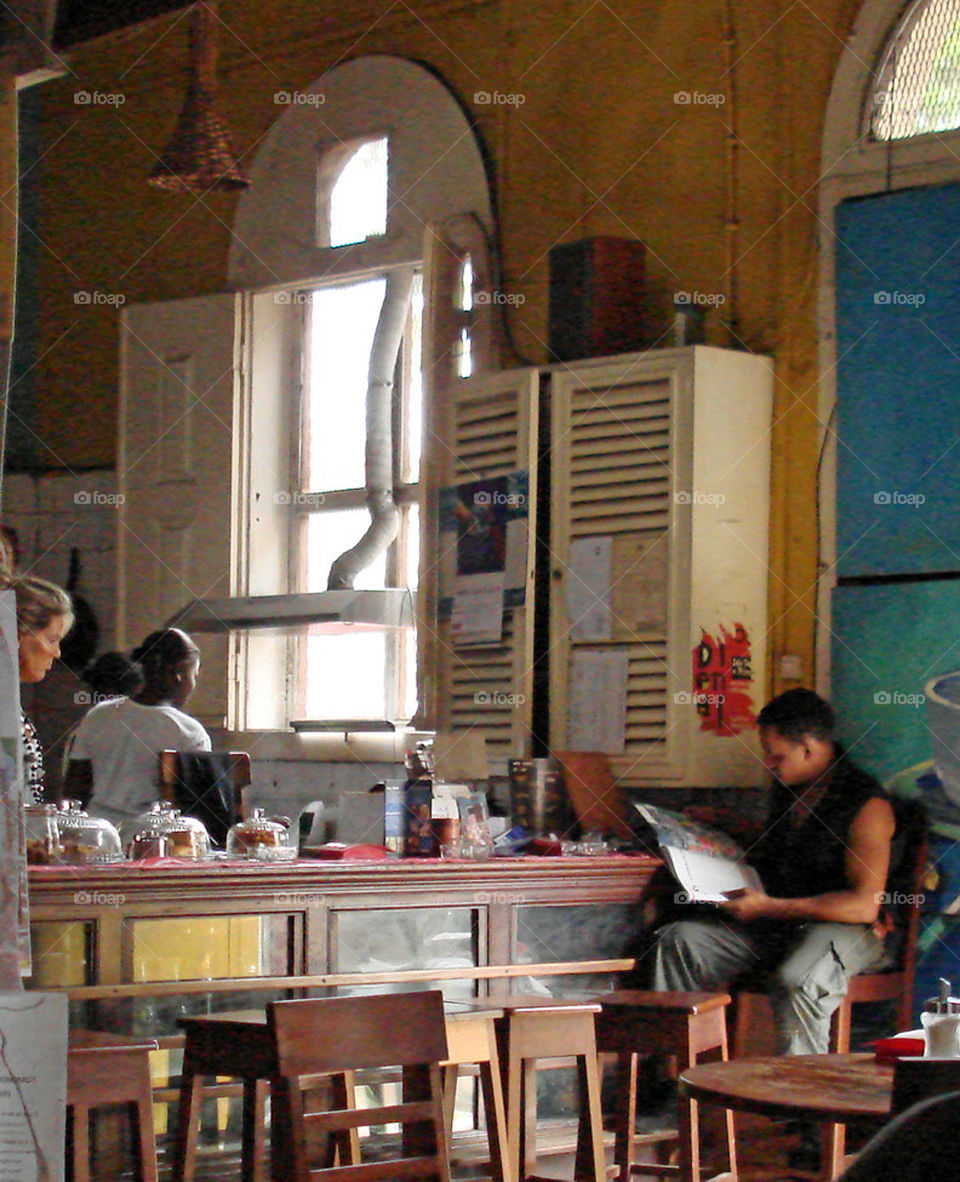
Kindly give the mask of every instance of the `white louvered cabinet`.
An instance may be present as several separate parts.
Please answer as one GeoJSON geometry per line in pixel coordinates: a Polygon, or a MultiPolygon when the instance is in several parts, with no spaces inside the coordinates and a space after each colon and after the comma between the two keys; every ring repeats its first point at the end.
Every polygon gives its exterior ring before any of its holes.
{"type": "Polygon", "coordinates": [[[555,369],[551,376],[550,681],[550,748],[593,745],[583,741],[584,672],[600,654],[626,656],[626,705],[623,750],[610,756],[617,775],[625,785],[749,785],[763,781],[754,729],[743,721],[762,706],[766,684],[767,580],[772,365],[768,357],[701,346],[624,356],[555,369]],[[610,562],[609,623],[589,621],[590,591],[601,593],[610,562]],[[589,568],[594,548],[601,555],[600,572],[589,568]]]}

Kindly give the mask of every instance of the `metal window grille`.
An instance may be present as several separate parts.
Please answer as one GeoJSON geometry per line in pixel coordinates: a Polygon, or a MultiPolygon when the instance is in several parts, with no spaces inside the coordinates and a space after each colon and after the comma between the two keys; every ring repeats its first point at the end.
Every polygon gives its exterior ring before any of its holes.
{"type": "Polygon", "coordinates": [[[886,48],[865,115],[865,129],[874,140],[887,141],[948,131],[960,127],[960,0],[917,0],[907,10],[886,48]]]}

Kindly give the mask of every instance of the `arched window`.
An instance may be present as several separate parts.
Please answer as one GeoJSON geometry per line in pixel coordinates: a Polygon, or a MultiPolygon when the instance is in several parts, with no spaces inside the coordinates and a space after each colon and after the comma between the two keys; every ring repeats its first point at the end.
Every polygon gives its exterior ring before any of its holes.
{"type": "Polygon", "coordinates": [[[957,129],[960,125],[960,0],[915,0],[900,21],[885,50],[865,116],[866,130],[875,140],[888,141],[957,129]]]}
{"type": "MultiPolygon", "coordinates": [[[[489,191],[479,146],[454,96],[423,66],[378,54],[341,63],[303,92],[283,93],[285,109],[262,143],[251,167],[252,186],[238,202],[230,259],[230,283],[243,292],[241,336],[246,351],[242,399],[249,430],[236,481],[249,539],[238,556],[234,584],[248,594],[292,595],[325,591],[333,564],[360,540],[370,523],[371,480],[382,486],[389,470],[398,523],[396,539],[354,577],[356,590],[414,590],[418,580],[422,490],[420,484],[425,380],[438,404],[453,381],[475,371],[483,342],[476,322],[490,309],[472,310],[474,264],[462,275],[464,257],[476,258],[493,225],[489,191]],[[390,387],[388,410],[368,411],[369,373],[390,276],[412,273],[405,315],[394,292],[401,339],[390,387]],[[370,475],[370,440],[375,442],[375,477],[370,475]],[[428,322],[431,356],[422,357],[428,322]]],[[[367,618],[361,626],[334,621],[303,636],[250,633],[238,662],[237,717],[243,729],[279,729],[295,718],[299,729],[323,729],[324,722],[350,720],[405,722],[417,704],[415,637],[411,628],[380,627],[367,618]]]]}

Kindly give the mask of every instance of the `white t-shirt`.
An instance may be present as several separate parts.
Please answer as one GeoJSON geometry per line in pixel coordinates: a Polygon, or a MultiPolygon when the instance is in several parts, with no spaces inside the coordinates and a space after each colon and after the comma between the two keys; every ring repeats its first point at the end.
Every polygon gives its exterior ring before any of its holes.
{"type": "Polygon", "coordinates": [[[88,805],[88,813],[119,824],[140,814],[159,798],[159,753],[164,750],[195,752],[212,750],[210,738],[200,723],[175,707],[167,705],[149,706],[139,704],[128,698],[120,698],[95,705],[78,725],[70,752],[70,759],[91,761],[94,790],[88,805]]]}

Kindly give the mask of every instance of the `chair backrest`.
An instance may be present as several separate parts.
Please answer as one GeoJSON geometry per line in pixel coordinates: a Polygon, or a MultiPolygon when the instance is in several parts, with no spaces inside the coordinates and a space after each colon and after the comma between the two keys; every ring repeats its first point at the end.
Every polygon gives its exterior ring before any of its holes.
{"type": "Polygon", "coordinates": [[[251,784],[250,758],[248,752],[180,752],[166,749],[159,754],[159,793],[161,798],[173,804],[185,814],[202,820],[215,844],[223,846],[229,827],[246,815],[244,789],[251,784]]]}
{"type": "Polygon", "coordinates": [[[960,1092],[956,1091],[925,1100],[904,1111],[867,1143],[841,1177],[840,1182],[939,1182],[957,1177],[953,1140],[960,1115],[960,1092]]]}
{"type": "Polygon", "coordinates": [[[331,1137],[343,1158],[350,1150],[349,1134],[362,1127],[399,1123],[404,1128],[396,1156],[386,1161],[380,1151],[375,1162],[353,1162],[348,1175],[357,1182],[396,1182],[414,1178],[450,1182],[440,1082],[440,1062],[448,1057],[442,996],[439,990],[385,995],[281,1001],[267,1004],[267,1019],[274,1041],[279,1080],[274,1081],[274,1120],[281,1135],[273,1140],[282,1155],[279,1175],[294,1182],[311,1182],[336,1174],[329,1157],[319,1164],[310,1158],[331,1137]],[[397,1068],[402,1069],[403,1091],[401,1103],[358,1108],[348,1081],[355,1070],[397,1068]],[[333,1076],[326,1104],[316,1092],[316,1075],[333,1076]],[[309,1112],[303,1100],[303,1090],[310,1087],[309,1112]]]}
{"type": "Polygon", "coordinates": [[[905,1057],[897,1060],[894,1065],[894,1078],[891,1111],[895,1114],[902,1112],[923,1100],[941,1094],[960,1091],[960,1059],[919,1058],[905,1057]]]}
{"type": "Polygon", "coordinates": [[[887,892],[889,899],[888,908],[893,915],[899,937],[899,946],[895,950],[900,968],[913,980],[922,894],[922,881],[926,869],[928,853],[928,821],[926,811],[918,801],[893,798],[893,803],[897,825],[894,854],[896,860],[888,875],[887,892]]]}

